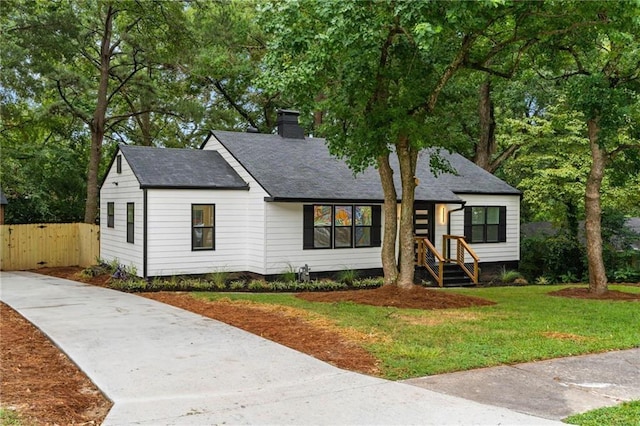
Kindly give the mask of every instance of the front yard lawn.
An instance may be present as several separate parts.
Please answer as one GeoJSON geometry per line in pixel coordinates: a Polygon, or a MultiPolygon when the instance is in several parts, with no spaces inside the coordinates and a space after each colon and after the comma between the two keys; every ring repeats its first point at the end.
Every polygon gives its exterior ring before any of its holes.
{"type": "MultiPolygon", "coordinates": [[[[478,297],[494,301],[496,305],[466,308],[427,310],[378,307],[346,302],[323,303],[305,301],[292,294],[200,293],[193,296],[211,300],[245,300],[261,304],[290,306],[321,316],[342,328],[373,336],[361,344],[380,360],[380,376],[392,379],[402,379],[469,369],[636,347],[640,345],[640,306],[638,301],[590,300],[549,296],[547,293],[568,287],[564,286],[537,286],[460,289],[443,289],[438,291],[478,297]]],[[[640,294],[640,287],[611,285],[609,289],[640,294]]]]}

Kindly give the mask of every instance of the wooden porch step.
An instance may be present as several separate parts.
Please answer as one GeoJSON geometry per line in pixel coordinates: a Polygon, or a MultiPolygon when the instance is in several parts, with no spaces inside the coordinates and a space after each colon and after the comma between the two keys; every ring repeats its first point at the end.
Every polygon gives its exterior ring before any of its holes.
{"type": "MultiPolygon", "coordinates": [[[[450,264],[445,264],[444,271],[443,287],[455,287],[474,286],[472,281],[457,264],[452,263],[450,264]]],[[[416,266],[415,275],[416,281],[432,282],[434,287],[439,287],[425,267],[420,266],[416,266]]]]}

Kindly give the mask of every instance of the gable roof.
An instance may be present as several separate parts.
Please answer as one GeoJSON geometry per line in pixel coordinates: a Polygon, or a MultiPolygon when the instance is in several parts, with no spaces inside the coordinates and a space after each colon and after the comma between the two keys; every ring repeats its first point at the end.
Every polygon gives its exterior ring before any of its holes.
{"type": "MultiPolygon", "coordinates": [[[[210,134],[218,140],[269,194],[274,201],[299,200],[340,200],[383,201],[384,197],[377,169],[371,167],[355,177],[344,161],[331,156],[323,138],[289,139],[277,135],[220,131],[214,131],[210,134]]],[[[430,157],[435,150],[423,150],[419,155],[416,174],[419,181],[415,194],[416,201],[425,201],[461,203],[461,198],[455,195],[464,193],[520,195],[520,191],[517,190],[458,154],[453,154],[441,149],[440,155],[447,160],[457,171],[459,175],[445,174],[434,176],[429,167],[430,157]]],[[[395,156],[391,156],[390,160],[393,170],[399,197],[401,191],[399,167],[395,156]]]]}
{"type": "Polygon", "coordinates": [[[248,185],[222,157],[218,152],[189,149],[163,148],[121,145],[119,149],[127,160],[142,188],[227,189],[248,189],[248,185]]]}

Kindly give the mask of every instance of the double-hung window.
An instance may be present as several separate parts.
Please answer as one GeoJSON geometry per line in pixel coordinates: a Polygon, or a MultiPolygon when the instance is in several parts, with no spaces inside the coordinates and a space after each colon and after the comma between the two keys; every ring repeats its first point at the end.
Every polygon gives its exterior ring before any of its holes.
{"type": "Polygon", "coordinates": [[[470,206],[465,208],[465,237],[468,242],[473,243],[497,243],[506,241],[506,207],[502,206],[470,206]]]}
{"type": "Polygon", "coordinates": [[[341,205],[305,205],[303,209],[303,226],[304,230],[303,249],[321,249],[375,247],[381,246],[381,206],[361,205],[341,205]]]}
{"type": "Polygon", "coordinates": [[[134,224],[135,218],[135,204],[131,202],[127,204],[127,234],[126,238],[128,243],[134,243],[134,228],[135,222],[134,224]]]}
{"type": "Polygon", "coordinates": [[[215,250],[215,204],[194,204],[191,209],[192,229],[191,233],[192,243],[192,250],[215,250]]]}
{"type": "Polygon", "coordinates": [[[108,202],[107,205],[107,227],[112,228],[114,228],[114,219],[115,215],[114,202],[108,202]]]}

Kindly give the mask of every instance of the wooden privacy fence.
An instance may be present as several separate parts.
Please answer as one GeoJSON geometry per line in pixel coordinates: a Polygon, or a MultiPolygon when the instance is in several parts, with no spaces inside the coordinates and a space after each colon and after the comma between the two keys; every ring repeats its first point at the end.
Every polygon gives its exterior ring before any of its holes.
{"type": "Polygon", "coordinates": [[[85,223],[72,223],[70,224],[38,224],[0,225],[0,231],[2,242],[0,257],[1,259],[0,270],[25,270],[46,267],[80,266],[85,267],[95,264],[99,256],[99,226],[85,223]]]}

